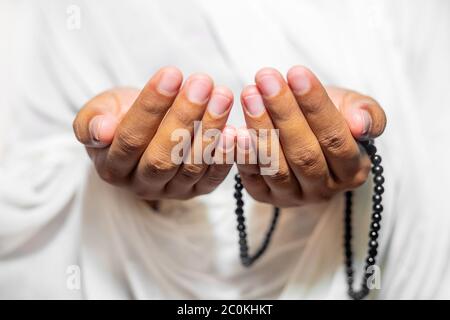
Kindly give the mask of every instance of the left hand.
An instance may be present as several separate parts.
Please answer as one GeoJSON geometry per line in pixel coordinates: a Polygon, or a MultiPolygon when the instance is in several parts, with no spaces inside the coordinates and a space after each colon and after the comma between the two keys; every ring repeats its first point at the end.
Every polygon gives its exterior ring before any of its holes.
{"type": "MultiPolygon", "coordinates": [[[[386,123],[385,112],[375,100],[354,91],[332,87],[325,88],[311,71],[300,65],[289,69],[286,82],[277,70],[266,68],[259,71],[255,77],[256,85],[247,86],[242,92],[241,99],[248,129],[279,129],[279,137],[276,141],[279,147],[278,170],[271,175],[260,175],[261,164],[237,164],[244,185],[249,194],[258,201],[270,203],[279,207],[299,206],[308,203],[328,199],[339,192],[356,188],[365,182],[370,170],[370,159],[358,145],[356,140],[375,138],[383,133],[386,123]]],[[[250,143],[251,137],[246,129],[240,129],[237,136],[238,146],[245,146],[239,151],[248,154],[257,152],[254,142],[250,143]]]]}

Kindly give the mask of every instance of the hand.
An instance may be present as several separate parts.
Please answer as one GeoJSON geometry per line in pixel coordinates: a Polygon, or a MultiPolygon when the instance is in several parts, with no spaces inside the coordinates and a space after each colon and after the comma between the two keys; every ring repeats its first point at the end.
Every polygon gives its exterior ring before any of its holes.
{"type": "MultiPolygon", "coordinates": [[[[247,86],[242,92],[241,99],[248,129],[279,129],[279,138],[275,143],[280,145],[271,145],[267,147],[272,150],[279,146],[278,170],[271,175],[260,175],[261,164],[237,164],[245,188],[256,200],[282,207],[298,206],[313,201],[328,199],[339,192],[356,188],[366,181],[370,168],[370,161],[355,140],[373,138],[379,136],[385,128],[386,118],[383,110],[375,100],[353,91],[331,87],[326,89],[310,70],[297,65],[289,70],[286,82],[278,71],[268,68],[260,70],[255,77],[256,85],[247,86]]],[[[257,154],[257,144],[253,141],[247,130],[239,130],[237,140],[242,141],[241,146],[248,146],[243,152],[249,154],[257,154]]]]}
{"type": "Polygon", "coordinates": [[[95,97],[86,104],[78,114],[73,125],[77,139],[86,146],[87,151],[94,163],[99,176],[108,183],[128,188],[142,199],[153,201],[165,198],[184,199],[211,192],[219,185],[229,172],[231,164],[214,164],[208,165],[204,161],[178,164],[174,162],[171,153],[173,149],[179,143],[170,137],[176,129],[188,130],[189,138],[193,137],[195,120],[202,121],[202,131],[214,128],[223,131],[219,140],[204,140],[202,134],[189,140],[189,147],[197,142],[205,147],[212,146],[218,152],[226,152],[226,148],[220,148],[236,138],[233,128],[224,129],[233,101],[233,95],[227,87],[215,87],[208,75],[196,74],[189,77],[182,87],[182,73],[175,68],[168,67],[160,70],[155,74],[141,91],[123,88],[110,90],[95,97]]]}

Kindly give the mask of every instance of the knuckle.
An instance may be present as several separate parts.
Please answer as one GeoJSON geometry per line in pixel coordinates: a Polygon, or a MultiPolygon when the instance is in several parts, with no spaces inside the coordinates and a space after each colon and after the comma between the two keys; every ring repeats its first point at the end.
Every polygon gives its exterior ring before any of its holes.
{"type": "Polygon", "coordinates": [[[302,105],[302,109],[303,111],[311,116],[321,116],[323,112],[325,106],[329,103],[329,99],[328,95],[324,89],[323,91],[322,91],[316,95],[312,95],[309,97],[305,97],[305,101],[302,105]]]}
{"type": "Polygon", "coordinates": [[[152,156],[147,156],[145,160],[143,165],[142,174],[144,178],[153,178],[157,177],[159,178],[163,178],[170,174],[174,170],[176,166],[170,161],[161,160],[163,159],[156,155],[150,155],[152,156]]]}
{"type": "Polygon", "coordinates": [[[206,183],[210,186],[216,186],[220,184],[224,179],[225,178],[224,174],[221,173],[216,171],[216,172],[206,175],[205,178],[206,183]]]}
{"type": "Polygon", "coordinates": [[[259,202],[266,203],[271,203],[270,197],[268,193],[253,192],[249,192],[250,196],[255,200],[259,202]]]}
{"type": "Polygon", "coordinates": [[[324,202],[328,201],[333,197],[336,192],[337,191],[329,188],[321,188],[316,190],[315,191],[307,196],[308,200],[312,202],[324,202]]]}
{"type": "Polygon", "coordinates": [[[328,151],[334,154],[346,154],[352,152],[351,147],[350,149],[351,144],[347,143],[346,134],[345,128],[340,126],[341,127],[332,128],[328,130],[318,138],[320,145],[328,151]]]}
{"type": "Polygon", "coordinates": [[[279,170],[274,173],[268,176],[270,180],[274,182],[276,184],[285,185],[289,183],[290,181],[290,175],[288,170],[279,170]]]}
{"type": "Polygon", "coordinates": [[[173,112],[175,117],[180,123],[183,127],[187,128],[191,126],[192,125],[194,120],[189,112],[186,111],[190,109],[188,108],[180,108],[174,107],[171,112],[173,112]]]}
{"type": "Polygon", "coordinates": [[[148,191],[142,188],[137,188],[139,189],[134,190],[134,194],[140,199],[147,199],[148,195],[148,191]]]}
{"type": "Polygon", "coordinates": [[[142,146],[142,142],[140,138],[139,138],[133,133],[126,129],[122,129],[117,132],[117,137],[116,139],[119,151],[121,154],[125,155],[136,152],[140,150],[142,146]]]}
{"type": "Polygon", "coordinates": [[[255,180],[260,176],[259,173],[253,172],[249,172],[241,170],[240,169],[239,173],[241,177],[242,180],[250,181],[254,181],[255,180]]]}
{"type": "Polygon", "coordinates": [[[106,168],[98,169],[97,170],[98,174],[101,179],[106,182],[110,184],[114,185],[118,184],[121,179],[120,179],[118,173],[117,175],[117,170],[116,170],[111,167],[104,167],[106,168]]]}
{"type": "Polygon", "coordinates": [[[162,194],[160,189],[151,189],[146,185],[138,184],[140,185],[133,184],[132,186],[131,184],[131,189],[135,196],[140,199],[143,200],[149,201],[153,201],[162,199],[162,194]]]}
{"type": "Polygon", "coordinates": [[[153,116],[159,117],[164,116],[168,109],[166,105],[159,102],[160,101],[164,99],[163,97],[158,97],[154,92],[148,91],[148,92],[140,97],[140,101],[139,101],[143,111],[147,114],[153,116]]]}
{"type": "Polygon", "coordinates": [[[290,154],[289,157],[293,163],[295,165],[302,168],[309,173],[313,173],[319,169],[322,165],[322,161],[321,152],[318,148],[308,146],[298,150],[294,153],[290,154]]]}
{"type": "Polygon", "coordinates": [[[185,164],[182,168],[180,172],[180,176],[186,180],[194,180],[200,178],[204,171],[203,167],[195,165],[189,164],[185,164]]]}
{"type": "Polygon", "coordinates": [[[323,202],[329,201],[334,195],[334,193],[327,190],[328,191],[324,191],[318,194],[318,201],[323,202]]]}

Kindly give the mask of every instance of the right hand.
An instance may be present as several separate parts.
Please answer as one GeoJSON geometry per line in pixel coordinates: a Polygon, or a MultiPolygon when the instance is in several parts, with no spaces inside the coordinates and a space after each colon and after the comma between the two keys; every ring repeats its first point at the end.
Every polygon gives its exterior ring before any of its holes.
{"type": "MultiPolygon", "coordinates": [[[[81,109],[73,123],[74,130],[77,138],[86,148],[100,177],[110,184],[126,187],[142,199],[152,201],[168,198],[173,199],[187,199],[213,191],[227,175],[232,165],[228,164],[183,163],[179,165],[173,162],[171,156],[172,149],[179,141],[171,141],[171,134],[177,129],[187,129],[193,137],[194,129],[193,121],[202,121],[203,132],[214,127],[222,132],[214,151],[226,153],[227,147],[235,141],[235,130],[225,126],[233,101],[233,93],[227,87],[214,87],[213,81],[205,74],[194,74],[187,79],[182,87],[183,76],[177,68],[167,67],[158,71],[140,92],[136,89],[120,88],[107,91],[93,98],[81,109]]],[[[201,136],[195,136],[204,147],[213,141],[204,141],[201,136]]]]}

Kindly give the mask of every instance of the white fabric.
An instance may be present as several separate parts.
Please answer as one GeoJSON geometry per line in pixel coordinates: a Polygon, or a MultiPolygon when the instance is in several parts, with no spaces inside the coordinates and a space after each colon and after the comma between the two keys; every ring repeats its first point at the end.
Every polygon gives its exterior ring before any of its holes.
{"type": "MultiPolygon", "coordinates": [[[[235,1],[49,1],[5,1],[0,4],[7,42],[1,54],[5,69],[1,104],[0,143],[0,298],[200,298],[281,298],[286,299],[347,298],[342,259],[342,195],[326,203],[284,210],[269,250],[255,266],[248,270],[239,265],[232,196],[233,174],[212,194],[187,201],[163,201],[161,212],[157,213],[125,191],[108,185],[100,180],[92,169],[83,149],[73,138],[71,123],[78,109],[90,98],[104,90],[121,85],[141,87],[153,72],[163,65],[177,65],[186,74],[201,71],[209,73],[217,83],[230,86],[237,98],[243,85],[251,82],[256,71],[263,66],[273,66],[284,72],[294,64],[306,64],[326,83],[347,87],[372,95],[384,106],[388,116],[388,128],[378,143],[385,167],[386,187],[380,249],[381,287],[372,297],[385,298],[450,298],[450,257],[448,183],[449,175],[444,169],[445,158],[450,155],[445,148],[443,130],[448,114],[450,63],[447,58],[450,53],[450,3],[444,0],[424,1],[235,1]],[[67,26],[67,8],[72,4],[81,9],[81,29],[71,31],[67,26]],[[72,290],[67,286],[68,266],[80,266],[82,284],[80,290],[72,290]]],[[[356,192],[354,246],[360,271],[365,254],[370,207],[370,183],[356,192]]],[[[270,219],[270,206],[255,203],[247,197],[246,213],[250,219],[250,236],[253,249],[260,240],[270,219]]],[[[233,125],[244,125],[238,101],[230,121],[233,125]]]]}

